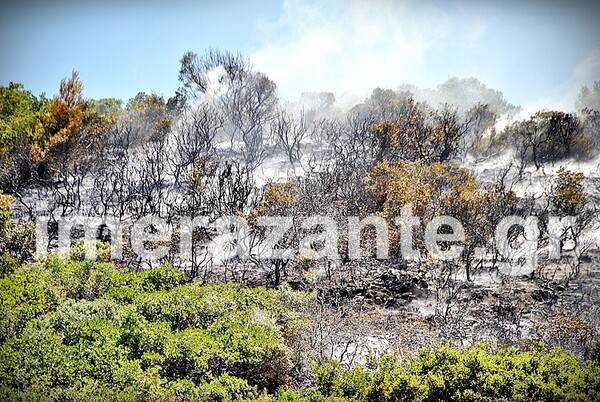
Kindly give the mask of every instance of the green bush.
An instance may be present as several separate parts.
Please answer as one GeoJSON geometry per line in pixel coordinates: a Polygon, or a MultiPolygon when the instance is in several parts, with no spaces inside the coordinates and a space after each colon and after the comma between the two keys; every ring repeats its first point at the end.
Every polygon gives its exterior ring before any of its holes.
{"type": "MultiPolygon", "coordinates": [[[[70,251],[70,258],[76,261],[84,261],[86,252],[86,246],[89,242],[84,239],[79,239],[71,246],[70,251]]],[[[106,262],[110,262],[110,244],[101,242],[95,239],[91,244],[95,247],[96,255],[95,261],[106,262]]]]}
{"type": "Polygon", "coordinates": [[[30,266],[15,270],[12,274],[0,279],[0,342],[19,335],[28,322],[44,313],[51,311],[57,305],[59,297],[53,290],[46,286],[46,281],[49,273],[34,266],[30,266]]]}
{"type": "Polygon", "coordinates": [[[8,255],[4,254],[0,254],[0,278],[3,278],[13,273],[20,265],[17,259],[8,255]]]}
{"type": "Polygon", "coordinates": [[[479,343],[472,346],[458,349],[441,343],[434,349],[423,350],[415,356],[404,361],[395,355],[385,355],[378,359],[372,359],[368,364],[349,370],[342,370],[337,363],[321,362],[315,367],[316,387],[313,394],[307,393],[308,400],[329,400],[333,398],[356,401],[522,401],[530,400],[543,401],[583,401],[600,400],[600,375],[599,366],[591,362],[583,368],[574,355],[561,349],[549,350],[543,347],[528,351],[521,351],[504,347],[494,350],[490,344],[479,343]]]}
{"type": "Polygon", "coordinates": [[[167,265],[143,271],[117,269],[113,264],[84,260],[63,260],[54,254],[42,261],[7,271],[0,283],[1,342],[0,347],[0,399],[5,400],[171,400],[226,401],[259,399],[264,397],[264,390],[274,391],[289,380],[288,373],[291,368],[288,349],[282,338],[285,312],[275,291],[262,288],[250,289],[237,284],[202,286],[197,283],[184,283],[184,274],[167,265]]]}
{"type": "Polygon", "coordinates": [[[258,397],[258,393],[255,387],[250,386],[247,381],[230,375],[226,373],[217,378],[199,387],[199,399],[201,400],[219,402],[246,401],[254,399],[258,397]]]}

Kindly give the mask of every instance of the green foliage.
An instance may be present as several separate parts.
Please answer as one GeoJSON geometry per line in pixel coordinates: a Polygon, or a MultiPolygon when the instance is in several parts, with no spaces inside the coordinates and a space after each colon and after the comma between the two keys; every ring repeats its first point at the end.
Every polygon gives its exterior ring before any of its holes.
{"type": "Polygon", "coordinates": [[[24,89],[23,84],[11,83],[7,86],[0,86],[0,150],[4,150],[12,144],[18,143],[24,141],[33,136],[40,124],[38,114],[42,109],[44,105],[44,100],[36,98],[30,91],[24,89]]]}
{"type": "Polygon", "coordinates": [[[55,298],[51,291],[43,285],[48,274],[47,273],[35,267],[16,269],[12,274],[0,279],[0,341],[16,336],[20,333],[29,321],[37,317],[43,313],[51,310],[55,298]]]}
{"type": "Polygon", "coordinates": [[[8,255],[4,254],[0,254],[0,279],[4,277],[13,273],[19,267],[19,263],[17,259],[8,255]]]}
{"type": "Polygon", "coordinates": [[[520,352],[515,349],[504,347],[494,350],[490,344],[478,343],[472,346],[458,349],[442,344],[433,349],[425,349],[413,357],[403,360],[396,355],[385,355],[377,359],[372,359],[365,365],[343,371],[336,362],[320,362],[316,367],[316,388],[304,393],[306,401],[334,400],[357,401],[521,401],[529,400],[546,401],[579,401],[598,400],[600,393],[598,376],[599,366],[591,362],[583,368],[575,356],[560,349],[549,350],[543,347],[520,352]]]}
{"type": "Polygon", "coordinates": [[[21,223],[9,223],[0,237],[0,253],[4,253],[13,257],[22,262],[27,260],[31,260],[35,251],[35,225],[33,222],[21,223]]]}
{"type": "Polygon", "coordinates": [[[20,84],[11,82],[8,86],[0,86],[0,189],[14,188],[31,176],[33,163],[30,157],[29,148],[35,137],[42,129],[40,117],[45,109],[46,99],[38,99],[20,84]]]}
{"type": "MultiPolygon", "coordinates": [[[[95,261],[110,262],[110,244],[101,242],[97,240],[92,241],[96,251],[95,261]]],[[[77,261],[83,261],[85,258],[86,245],[89,243],[84,239],[79,239],[71,246],[70,253],[70,258],[77,261]]]]}
{"type": "Polygon", "coordinates": [[[123,105],[123,101],[119,99],[113,98],[103,98],[101,99],[92,99],[88,101],[88,109],[98,114],[99,116],[110,119],[115,119],[122,111],[123,105]]]}
{"type": "Polygon", "coordinates": [[[220,402],[239,401],[245,401],[257,398],[258,393],[255,387],[250,386],[246,380],[225,373],[211,381],[200,386],[198,394],[200,400],[220,402]]]}
{"type": "Polygon", "coordinates": [[[126,110],[129,111],[129,115],[135,120],[143,124],[147,124],[146,140],[151,141],[157,141],[164,137],[170,129],[171,125],[171,119],[169,106],[162,96],[153,93],[149,95],[144,92],[139,92],[134,98],[130,99],[126,106],[126,110]]]}
{"type": "Polygon", "coordinates": [[[34,264],[3,270],[6,274],[0,280],[0,396],[4,400],[24,399],[33,400],[171,400],[226,401],[261,399],[261,390],[273,391],[290,380],[288,376],[291,365],[288,348],[283,342],[282,332],[288,317],[275,291],[262,288],[249,289],[237,284],[202,286],[197,283],[184,283],[184,274],[167,265],[143,271],[117,269],[113,264],[84,260],[80,261],[60,259],[56,254],[34,264]]]}
{"type": "Polygon", "coordinates": [[[229,303],[229,300],[223,299],[214,294],[212,290],[206,289],[194,283],[188,285],[182,286],[170,291],[155,292],[147,295],[139,301],[139,311],[142,316],[152,321],[170,321],[178,331],[191,327],[205,328],[214,321],[215,317],[231,311],[237,306],[229,303]],[[215,299],[215,303],[210,299],[215,299]]]}
{"type": "Polygon", "coordinates": [[[5,189],[15,190],[30,180],[40,175],[44,176],[55,175],[69,162],[81,163],[91,157],[90,151],[106,128],[115,122],[120,106],[120,101],[113,99],[106,99],[95,101],[90,104],[83,98],[83,84],[74,70],[71,77],[61,81],[58,95],[48,100],[43,95],[38,98],[33,95],[20,84],[11,83],[7,86],[0,86],[0,190],[5,189]]]}
{"type": "Polygon", "coordinates": [[[513,117],[521,108],[508,103],[501,92],[488,87],[483,83],[475,78],[464,78],[452,77],[434,89],[422,89],[408,84],[404,84],[399,87],[399,91],[405,91],[411,93],[415,99],[422,102],[425,101],[430,104],[435,106],[443,104],[448,104],[464,108],[469,108],[477,103],[489,105],[492,110],[499,115],[506,114],[513,117]]]}

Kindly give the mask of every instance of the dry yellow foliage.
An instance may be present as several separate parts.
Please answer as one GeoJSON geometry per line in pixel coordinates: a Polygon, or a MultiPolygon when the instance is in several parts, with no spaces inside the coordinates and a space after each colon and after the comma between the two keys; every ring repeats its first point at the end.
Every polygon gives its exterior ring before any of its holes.
{"type": "Polygon", "coordinates": [[[586,177],[583,173],[570,171],[561,166],[557,173],[554,184],[555,186],[552,201],[555,207],[562,213],[569,215],[577,214],[583,206],[586,200],[583,183],[586,177]]]}
{"type": "Polygon", "coordinates": [[[475,177],[470,171],[450,162],[427,164],[422,162],[400,161],[393,164],[385,161],[375,166],[367,179],[369,188],[374,191],[379,202],[384,216],[390,220],[399,214],[402,207],[407,204],[412,204],[414,214],[422,217],[445,214],[457,217],[464,216],[466,211],[476,221],[483,223],[485,219],[485,211],[481,208],[491,196],[479,188],[475,177]]]}
{"type": "Polygon", "coordinates": [[[294,182],[285,182],[283,183],[271,183],[267,185],[263,191],[261,198],[256,207],[250,212],[250,220],[254,219],[259,216],[272,215],[282,215],[297,203],[297,198],[293,192],[294,182]]]}
{"type": "Polygon", "coordinates": [[[4,231],[10,222],[10,217],[12,204],[14,200],[13,197],[4,194],[0,192],[0,233],[4,231]]]}
{"type": "Polygon", "coordinates": [[[52,151],[59,148],[66,143],[77,133],[81,130],[84,124],[85,115],[85,111],[87,103],[83,97],[83,84],[79,79],[78,73],[74,71],[70,79],[65,79],[61,80],[59,95],[51,100],[48,104],[48,110],[44,120],[44,129],[37,139],[31,150],[34,159],[36,163],[40,163],[44,162],[52,151]]]}

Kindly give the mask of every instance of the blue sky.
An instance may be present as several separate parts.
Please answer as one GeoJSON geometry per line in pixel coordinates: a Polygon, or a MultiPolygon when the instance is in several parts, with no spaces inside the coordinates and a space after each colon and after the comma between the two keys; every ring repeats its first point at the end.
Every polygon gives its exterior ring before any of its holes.
{"type": "Polygon", "coordinates": [[[580,86],[600,79],[600,8],[591,1],[376,1],[359,0],[341,1],[170,1],[87,1],[61,0],[46,2],[26,0],[3,6],[0,15],[0,86],[12,81],[20,82],[35,93],[56,94],[60,80],[74,69],[80,70],[87,98],[116,97],[127,100],[140,91],[154,91],[167,97],[172,95],[178,86],[178,61],[186,50],[202,53],[210,47],[241,52],[249,57],[257,69],[264,72],[276,82],[282,97],[293,100],[303,91],[333,91],[339,98],[345,95],[365,96],[376,86],[394,88],[403,83],[432,88],[451,77],[476,77],[492,88],[501,90],[510,102],[531,108],[570,107],[580,86]]]}

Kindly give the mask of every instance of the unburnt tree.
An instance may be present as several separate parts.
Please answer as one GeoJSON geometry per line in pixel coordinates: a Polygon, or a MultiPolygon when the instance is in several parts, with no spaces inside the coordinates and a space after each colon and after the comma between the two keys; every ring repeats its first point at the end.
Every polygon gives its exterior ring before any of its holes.
{"type": "Polygon", "coordinates": [[[600,149],[600,111],[592,109],[586,108],[581,111],[583,121],[582,122],[585,131],[595,147],[596,150],[600,149]]]}
{"type": "Polygon", "coordinates": [[[452,77],[434,89],[423,89],[410,85],[405,84],[400,86],[398,92],[408,92],[416,100],[427,103],[435,107],[441,105],[448,104],[458,108],[459,114],[466,113],[469,109],[478,104],[489,105],[490,110],[499,115],[504,115],[511,118],[522,109],[509,103],[501,92],[488,87],[480,81],[475,78],[462,78],[452,77]]]}
{"type": "Polygon", "coordinates": [[[45,107],[46,101],[43,97],[39,99],[20,84],[11,82],[8,86],[0,86],[0,189],[7,191],[14,191],[20,188],[23,183],[31,179],[34,173],[34,163],[30,152],[30,148],[39,132],[43,129],[40,118],[45,107]]]}
{"type": "Polygon", "coordinates": [[[376,121],[389,120],[393,120],[400,116],[407,115],[410,110],[415,104],[415,103],[409,92],[399,92],[389,89],[375,88],[369,97],[362,103],[352,108],[351,112],[368,115],[372,115],[376,121]]]}

